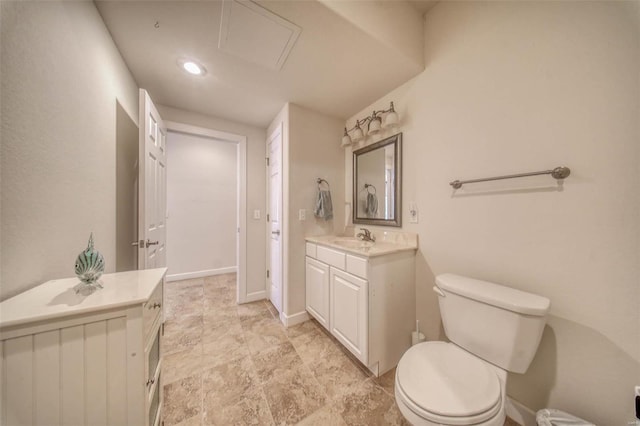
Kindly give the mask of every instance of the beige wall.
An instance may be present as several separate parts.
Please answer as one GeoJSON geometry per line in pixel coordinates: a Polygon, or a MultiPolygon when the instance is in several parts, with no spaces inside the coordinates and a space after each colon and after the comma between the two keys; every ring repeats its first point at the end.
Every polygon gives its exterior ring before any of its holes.
{"type": "Polygon", "coordinates": [[[266,253],[265,248],[265,217],[266,207],[265,190],[266,186],[265,175],[265,145],[266,135],[264,129],[219,118],[194,113],[162,105],[156,105],[164,121],[170,121],[241,135],[247,137],[247,199],[246,203],[247,209],[247,294],[265,290],[266,253]],[[253,220],[253,210],[262,210],[261,220],[253,220]]]}
{"type": "Polygon", "coordinates": [[[339,144],[343,130],[343,121],[324,115],[294,104],[290,104],[289,117],[289,234],[288,242],[289,248],[288,294],[287,311],[289,315],[305,311],[305,237],[342,233],[344,221],[344,209],[340,201],[344,199],[343,185],[344,179],[344,169],[341,163],[343,151],[339,144]],[[313,215],[317,194],[317,178],[324,178],[330,185],[333,205],[334,219],[327,221],[317,218],[313,215]],[[306,221],[298,220],[299,209],[306,209],[306,221]]]}
{"type": "Polygon", "coordinates": [[[94,233],[96,248],[105,255],[107,272],[115,271],[116,181],[116,99],[137,124],[138,88],[122,59],[92,2],[4,2],[0,2],[0,90],[2,94],[1,110],[1,214],[0,223],[2,260],[0,299],[4,299],[50,279],[73,276],[75,257],[86,245],[90,232],[94,233]]]}
{"type": "Polygon", "coordinates": [[[305,276],[304,261],[306,236],[342,233],[344,220],[343,192],[344,172],[341,161],[343,153],[339,143],[342,133],[343,121],[321,114],[289,102],[276,117],[267,130],[269,136],[281,122],[283,126],[283,205],[284,243],[283,254],[284,312],[287,317],[305,312],[305,276]],[[330,183],[333,203],[334,219],[327,221],[315,218],[313,214],[317,192],[316,178],[323,178],[330,183]],[[298,218],[300,209],[306,209],[306,220],[301,222],[298,218]]]}
{"type": "MultiPolygon", "coordinates": [[[[493,281],[549,297],[553,305],[538,354],[526,375],[511,374],[507,393],[535,411],[545,406],[560,408],[602,425],[624,425],[633,419],[633,385],[640,385],[640,258],[640,142],[640,51],[637,15],[631,2],[440,2],[426,17],[425,32],[427,67],[423,73],[348,120],[348,124],[393,100],[404,124],[403,230],[419,233],[417,268],[417,315],[429,340],[444,339],[435,295],[431,290],[436,274],[452,272],[493,281]],[[561,188],[548,176],[466,186],[454,193],[448,181],[547,169],[560,165],[570,166],[572,173],[561,188]],[[420,224],[408,224],[409,203],[418,205],[420,224]]],[[[347,150],[346,175],[350,179],[350,154],[347,150]]],[[[350,200],[350,182],[345,183],[346,200],[350,200]]]]}

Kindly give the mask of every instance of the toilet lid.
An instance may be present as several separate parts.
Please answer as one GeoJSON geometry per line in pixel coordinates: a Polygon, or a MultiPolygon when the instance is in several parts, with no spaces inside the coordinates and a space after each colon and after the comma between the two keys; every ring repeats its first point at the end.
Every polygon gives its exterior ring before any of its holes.
{"type": "Polygon", "coordinates": [[[453,417],[469,417],[485,413],[490,416],[501,399],[500,382],[495,372],[483,362],[455,345],[443,342],[429,342],[413,346],[404,354],[397,367],[397,384],[405,395],[416,405],[426,411],[440,416],[453,417]]]}

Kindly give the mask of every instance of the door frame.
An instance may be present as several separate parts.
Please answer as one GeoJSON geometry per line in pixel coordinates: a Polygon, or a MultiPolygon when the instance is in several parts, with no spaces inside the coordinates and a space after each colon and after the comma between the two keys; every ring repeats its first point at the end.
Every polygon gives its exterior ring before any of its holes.
{"type": "Polygon", "coordinates": [[[165,120],[164,123],[168,131],[177,132],[197,136],[216,139],[225,142],[235,143],[238,147],[237,166],[237,175],[238,179],[237,188],[237,223],[238,231],[236,259],[237,259],[237,275],[236,300],[238,304],[247,303],[247,284],[246,280],[247,274],[247,187],[247,137],[245,136],[212,129],[165,120]]]}
{"type": "MultiPolygon", "coordinates": [[[[265,146],[265,158],[268,159],[270,155],[270,143],[276,134],[280,133],[280,165],[281,183],[280,187],[281,195],[281,209],[280,260],[281,274],[280,293],[280,299],[281,312],[279,312],[280,320],[284,323],[286,305],[287,301],[287,263],[285,258],[287,229],[285,219],[285,195],[284,191],[285,181],[285,167],[283,162],[285,145],[283,132],[284,128],[282,121],[276,125],[271,133],[267,135],[265,146]]],[[[270,221],[266,221],[265,226],[265,250],[267,271],[271,266],[271,228],[270,221]]],[[[270,189],[270,166],[267,164],[265,168],[266,206],[266,214],[269,214],[271,190],[270,189]]],[[[265,286],[266,298],[270,300],[270,293],[271,287],[270,278],[265,275],[265,286]]]]}

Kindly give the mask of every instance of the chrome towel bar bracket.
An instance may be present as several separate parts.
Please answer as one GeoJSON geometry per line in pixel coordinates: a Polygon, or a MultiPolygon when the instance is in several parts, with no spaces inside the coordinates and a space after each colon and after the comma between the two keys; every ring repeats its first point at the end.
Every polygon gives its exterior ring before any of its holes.
{"type": "Polygon", "coordinates": [[[569,176],[571,171],[568,167],[561,166],[550,170],[546,170],[542,171],[508,175],[485,178],[468,180],[456,180],[449,183],[454,189],[458,189],[462,187],[463,184],[499,180],[508,179],[532,176],[550,174],[554,178],[559,180],[564,179],[569,176]]]}

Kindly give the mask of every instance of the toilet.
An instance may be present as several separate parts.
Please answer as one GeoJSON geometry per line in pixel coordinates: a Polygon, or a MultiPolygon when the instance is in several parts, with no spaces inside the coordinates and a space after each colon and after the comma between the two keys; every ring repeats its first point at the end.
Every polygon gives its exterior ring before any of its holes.
{"type": "Polygon", "coordinates": [[[452,274],[444,274],[436,277],[436,285],[433,289],[437,293],[444,330],[450,342],[425,342],[413,346],[405,352],[397,366],[395,385],[396,402],[403,416],[413,425],[469,425],[502,426],[506,417],[505,410],[507,372],[525,373],[537,350],[542,335],[550,305],[550,299],[500,285],[452,274]]]}

